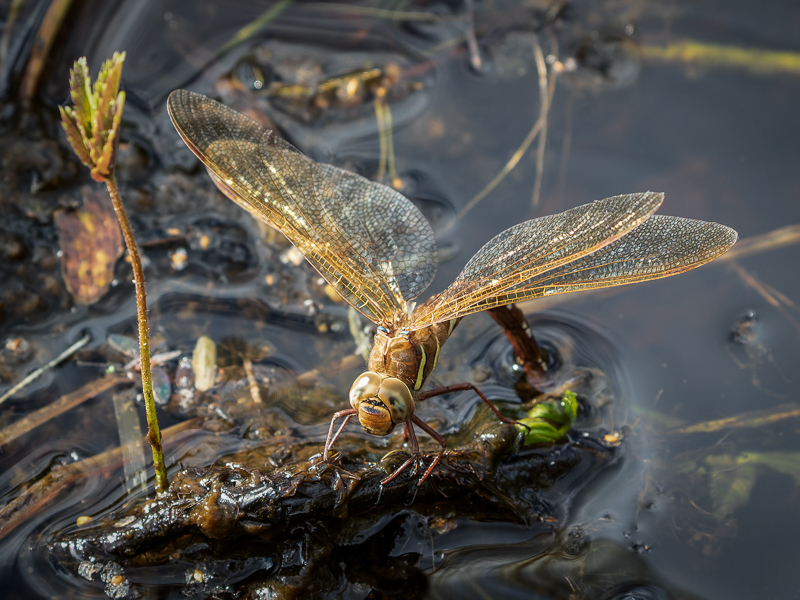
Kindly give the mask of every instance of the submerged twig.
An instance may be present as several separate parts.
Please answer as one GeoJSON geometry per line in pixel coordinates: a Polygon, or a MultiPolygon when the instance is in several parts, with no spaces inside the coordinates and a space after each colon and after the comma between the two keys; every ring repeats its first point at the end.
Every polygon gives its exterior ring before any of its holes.
{"type": "Polygon", "coordinates": [[[475,32],[474,11],[474,4],[473,0],[466,0],[467,18],[466,40],[470,56],[470,62],[473,69],[479,72],[482,68],[483,64],[475,32]]]}
{"type": "Polygon", "coordinates": [[[758,293],[771,305],[779,310],[794,327],[800,330],[800,323],[787,311],[785,307],[797,310],[796,305],[785,295],[758,280],[754,275],[748,272],[735,262],[736,260],[765,252],[788,247],[800,243],[800,225],[789,225],[769,232],[765,234],[750,237],[741,241],[728,253],[722,256],[721,260],[730,262],[733,268],[744,282],[758,293]]]}
{"type": "Polygon", "coordinates": [[[245,357],[243,359],[243,365],[252,399],[255,404],[262,403],[262,399],[258,385],[258,383],[253,372],[252,362],[249,358],[245,357]]]}
{"type": "Polygon", "coordinates": [[[772,424],[787,419],[800,417],[800,405],[794,404],[786,404],[767,410],[746,412],[736,416],[698,423],[668,431],[667,434],[682,434],[714,432],[729,429],[756,428],[772,424]]]}
{"type": "Polygon", "coordinates": [[[387,163],[390,184],[396,189],[399,187],[396,165],[393,135],[393,125],[391,109],[388,103],[385,103],[384,108],[384,119],[386,127],[387,143],[387,163]]]}
{"type": "Polygon", "coordinates": [[[130,493],[139,487],[146,492],[146,461],[142,443],[142,435],[138,412],[135,406],[135,396],[129,393],[113,394],[112,399],[122,453],[126,492],[130,493]]]}
{"type": "MultiPolygon", "coordinates": [[[[786,247],[800,243],[800,225],[793,225],[781,228],[768,233],[739,240],[733,248],[715,260],[715,264],[719,264],[738,258],[747,257],[786,247]]],[[[602,289],[589,289],[573,294],[562,294],[533,299],[516,304],[524,312],[540,311],[578,300],[582,301],[594,297],[609,297],[625,292],[627,288],[621,287],[602,289]]],[[[770,290],[771,294],[788,306],[795,308],[795,304],[790,301],[786,303],[786,297],[776,290],[770,290]]],[[[774,305],[775,298],[767,300],[774,305]]],[[[735,268],[740,269],[737,264],[735,268]]]]}
{"type": "Polygon", "coordinates": [[[50,4],[38,30],[25,70],[19,91],[19,96],[22,101],[26,102],[31,100],[36,92],[40,79],[53,44],[60,30],[66,16],[74,0],[54,0],[50,4]]]}
{"type": "Polygon", "coordinates": [[[537,56],[541,55],[541,63],[537,60],[537,69],[539,69],[539,89],[542,90],[542,77],[545,81],[547,90],[546,102],[541,103],[538,118],[526,137],[500,172],[474,197],[457,213],[457,218],[461,218],[490,193],[517,165],[527,151],[531,144],[545,127],[549,109],[555,89],[555,72],[551,72],[549,82],[546,65],[541,48],[537,40],[534,41],[534,48],[537,56]]]}
{"type": "Polygon", "coordinates": [[[397,187],[397,176],[393,137],[391,109],[389,105],[386,101],[386,88],[382,86],[376,89],[375,98],[375,110],[378,129],[380,153],[378,172],[376,178],[377,180],[382,182],[386,176],[387,169],[388,170],[389,182],[393,187],[397,187]]]}
{"type": "Polygon", "coordinates": [[[338,373],[352,369],[363,367],[364,357],[354,354],[348,354],[334,364],[321,368],[316,368],[300,374],[296,377],[296,382],[301,385],[313,385],[323,373],[338,373]]]}
{"type": "MultiPolygon", "coordinates": [[[[33,484],[21,494],[0,509],[0,539],[4,538],[19,525],[25,522],[42,507],[50,502],[67,487],[87,478],[112,468],[122,461],[122,447],[119,446],[96,456],[66,465],[57,465],[44,477],[33,484]]],[[[164,439],[166,440],[185,430],[197,428],[203,419],[195,418],[175,425],[164,430],[164,439]]]]}
{"type": "Polygon", "coordinates": [[[252,22],[242,28],[227,42],[218,50],[217,54],[221,55],[249,39],[277,18],[292,2],[292,0],[279,0],[252,22]]]}
{"type": "Polygon", "coordinates": [[[376,176],[376,180],[382,182],[385,176],[387,159],[388,157],[387,138],[385,130],[384,108],[383,97],[383,89],[379,88],[376,93],[374,105],[378,130],[379,144],[379,161],[378,170],[376,176]]]}
{"type": "Polygon", "coordinates": [[[537,38],[534,37],[533,49],[537,66],[540,102],[540,118],[543,122],[539,138],[536,161],[536,176],[532,198],[532,203],[533,207],[538,206],[544,169],[544,154],[546,145],[548,116],[549,112],[549,101],[547,67],[542,50],[537,38]]]}
{"type": "Polygon", "coordinates": [[[0,431],[0,446],[8,443],[44,423],[113,387],[120,383],[129,381],[127,377],[116,375],[95,380],[64,396],[44,407],[28,415],[6,427],[0,431]]]}
{"type": "Polygon", "coordinates": [[[459,55],[463,48],[459,48],[466,40],[466,34],[459,34],[436,45],[422,51],[422,54],[432,60],[436,56],[448,51],[453,51],[453,49],[457,49],[460,51],[452,52],[452,56],[459,55]]]}
{"type": "Polygon", "coordinates": [[[26,0],[13,0],[6,17],[6,21],[4,24],[2,36],[0,39],[0,74],[6,76],[6,71],[8,52],[11,36],[16,20],[19,15],[22,6],[26,0]]]}
{"type": "Polygon", "coordinates": [[[313,3],[304,4],[305,8],[336,12],[343,14],[349,14],[401,21],[430,22],[442,22],[447,20],[445,17],[428,12],[416,11],[405,11],[379,8],[375,7],[351,5],[341,3],[325,2],[313,3]]]}
{"type": "Polygon", "coordinates": [[[732,261],[769,251],[795,245],[800,243],[800,223],[779,228],[766,233],[741,240],[728,252],[717,260],[721,261],[732,261]]]}
{"type": "Polygon", "coordinates": [[[759,281],[756,276],[748,272],[734,262],[732,265],[733,268],[746,285],[754,290],[773,307],[779,310],[788,321],[800,332],[800,324],[784,307],[781,301],[772,294],[766,285],[759,281]]]}
{"type": "Polygon", "coordinates": [[[91,337],[87,334],[82,338],[46,364],[36,369],[16,384],[0,397],[0,404],[31,383],[47,371],[57,366],[62,362],[71,356],[90,341],[91,337]]]}
{"type": "Polygon", "coordinates": [[[785,52],[701,43],[695,41],[687,40],[670,44],[664,47],[650,46],[645,45],[640,47],[640,52],[647,58],[711,67],[745,68],[752,73],[766,75],[771,75],[777,73],[800,74],[800,53],[794,52],[785,52]]]}
{"type": "Polygon", "coordinates": [[[557,190],[558,198],[562,199],[565,194],[567,178],[569,157],[570,156],[573,132],[574,108],[574,96],[568,93],[565,109],[565,119],[563,140],[560,161],[557,190]]]}

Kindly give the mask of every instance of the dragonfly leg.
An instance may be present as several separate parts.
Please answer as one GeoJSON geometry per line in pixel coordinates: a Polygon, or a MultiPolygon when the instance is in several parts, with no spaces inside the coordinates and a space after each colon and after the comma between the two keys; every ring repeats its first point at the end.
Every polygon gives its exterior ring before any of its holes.
{"type": "MultiPolygon", "coordinates": [[[[457,391],[473,390],[481,399],[495,414],[503,423],[509,424],[520,425],[530,430],[530,427],[515,420],[509,419],[503,416],[499,410],[477,387],[470,383],[463,383],[446,386],[424,392],[418,395],[418,400],[424,400],[433,397],[457,391]]],[[[434,430],[428,431],[427,425],[423,428],[429,433],[434,430]]],[[[439,441],[439,438],[433,437],[439,441]]]]}
{"type": "Polygon", "coordinates": [[[420,454],[418,442],[412,424],[406,421],[405,426],[404,437],[407,437],[411,441],[412,453],[410,457],[397,469],[388,477],[381,481],[381,487],[398,477],[411,463],[419,460],[420,454]]]}
{"type": "Polygon", "coordinates": [[[441,444],[442,448],[424,474],[416,484],[421,487],[422,484],[439,462],[443,455],[446,449],[446,442],[441,435],[416,416],[412,416],[412,423],[417,425],[435,440],[441,444]]]}
{"type": "Polygon", "coordinates": [[[323,462],[327,462],[329,451],[337,440],[346,426],[349,422],[351,418],[357,414],[356,409],[347,409],[335,413],[332,418],[328,434],[324,448],[323,457],[323,462]],[[340,418],[344,418],[344,421],[334,435],[333,433],[336,420],[340,418]]]}
{"type": "Polygon", "coordinates": [[[536,341],[521,310],[513,304],[490,309],[486,311],[502,328],[525,372],[527,380],[534,388],[538,388],[545,376],[549,357],[547,353],[536,341]]]}
{"type": "Polygon", "coordinates": [[[385,485],[393,480],[403,472],[412,462],[418,464],[422,457],[414,429],[414,425],[419,427],[439,443],[442,447],[438,454],[417,483],[417,487],[421,486],[431,473],[442,457],[446,449],[446,442],[441,435],[416,416],[412,416],[411,422],[406,422],[406,431],[412,446],[412,456],[407,460],[393,473],[388,477],[381,481],[381,486],[385,485]]]}

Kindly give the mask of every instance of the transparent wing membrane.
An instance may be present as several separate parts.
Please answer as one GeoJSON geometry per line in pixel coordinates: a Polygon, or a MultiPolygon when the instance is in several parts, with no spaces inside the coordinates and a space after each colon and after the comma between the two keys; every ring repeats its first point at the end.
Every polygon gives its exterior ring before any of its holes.
{"type": "Polygon", "coordinates": [[[405,315],[406,303],[424,291],[433,279],[437,266],[436,244],[431,227],[418,209],[407,199],[393,189],[336,167],[315,162],[253,120],[205,96],[178,89],[168,99],[169,114],[181,137],[206,166],[223,192],[251,213],[280,230],[345,300],[376,323],[392,323],[399,314],[405,315]]]}
{"type": "Polygon", "coordinates": [[[554,294],[621,285],[678,274],[709,262],[729,249],[737,239],[736,231],[718,224],[683,218],[652,215],[664,196],[648,193],[614,197],[574,208],[561,214],[535,219],[506,230],[485,245],[469,262],[453,284],[420,307],[414,315],[412,329],[511,303],[554,294]]]}
{"type": "Polygon", "coordinates": [[[663,201],[663,194],[649,192],[616,196],[516,225],[497,235],[472,257],[454,283],[408,315],[409,302],[429,286],[437,269],[436,245],[430,225],[415,206],[395,190],[330,165],[316,163],[253,120],[202,95],[179,89],[168,97],[169,115],[182,138],[208,169],[218,188],[245,209],[280,230],[346,301],[376,323],[413,330],[505,304],[553,294],[620,285],[669,276],[700,266],[727,251],[737,239],[736,231],[722,225],[683,218],[652,215],[663,201]]]}

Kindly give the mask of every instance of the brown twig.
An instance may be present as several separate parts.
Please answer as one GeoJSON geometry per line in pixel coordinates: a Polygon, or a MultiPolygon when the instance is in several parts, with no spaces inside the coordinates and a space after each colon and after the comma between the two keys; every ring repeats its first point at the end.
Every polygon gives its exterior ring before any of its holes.
{"type": "Polygon", "coordinates": [[[126,376],[110,376],[92,381],[77,390],[66,395],[46,406],[28,415],[6,427],[0,432],[0,446],[7,444],[44,423],[113,387],[128,380],[126,376]]]}
{"type": "Polygon", "coordinates": [[[36,36],[20,87],[19,95],[21,100],[25,102],[30,101],[35,94],[48,57],[56,37],[74,0],[55,0],[50,5],[43,19],[36,36]]]}
{"type": "MultiPolygon", "coordinates": [[[[0,539],[4,538],[20,524],[27,521],[42,507],[51,502],[65,489],[91,476],[118,466],[122,461],[122,447],[117,447],[93,457],[67,465],[57,465],[45,476],[33,484],[16,498],[0,509],[0,539]]],[[[165,429],[163,438],[168,439],[185,430],[198,428],[201,418],[195,418],[165,429]]]]}

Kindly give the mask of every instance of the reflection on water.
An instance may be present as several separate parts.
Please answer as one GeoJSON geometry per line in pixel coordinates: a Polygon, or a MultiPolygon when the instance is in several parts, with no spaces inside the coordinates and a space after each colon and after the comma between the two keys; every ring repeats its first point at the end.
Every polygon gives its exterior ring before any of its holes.
{"type": "Polygon", "coordinates": [[[593,540],[580,528],[575,528],[555,537],[551,534],[540,534],[522,543],[507,545],[480,545],[452,550],[430,575],[431,588],[429,598],[449,598],[456,594],[497,598],[567,598],[574,597],[601,598],[605,600],[690,600],[698,597],[675,590],[668,584],[659,581],[641,556],[607,540],[593,540]]]}
{"type": "MultiPolygon", "coordinates": [[[[462,4],[408,4],[404,10],[436,15],[434,20],[402,21],[292,2],[253,39],[220,56],[215,51],[270,7],[266,3],[168,2],[85,3],[78,8],[42,92],[46,103],[64,102],[67,64],[86,53],[94,67],[114,50],[128,50],[125,85],[128,97],[119,175],[147,256],[153,325],[164,347],[190,353],[198,336],[207,334],[232,356],[258,349],[251,369],[270,394],[268,411],[248,416],[221,406],[216,431],[184,432],[167,444],[169,460],[198,467],[250,453],[287,431],[319,446],[331,412],[343,408],[355,370],[325,368],[353,351],[345,308],[330,299],[313,270],[292,264],[285,243],[269,234],[265,244],[250,219],[219,197],[168,126],[162,100],[176,86],[223,94],[266,113],[307,153],[372,176],[380,171],[381,145],[372,89],[277,104],[257,95],[245,80],[256,71],[287,86],[325,82],[358,69],[399,65],[406,83],[391,102],[394,152],[401,183],[433,223],[444,260],[430,292],[442,290],[481,245],[508,225],[614,194],[649,189],[667,192],[663,213],[725,222],[747,238],[800,222],[796,102],[799,80],[783,73],[766,76],[696,62],[650,63],[635,52],[687,39],[709,44],[796,51],[798,8],[788,3],[707,3],[702,6],[571,3],[563,14],[537,12],[524,2],[473,3],[483,72],[468,67],[462,4]],[[531,208],[537,158],[526,154],[502,184],[456,223],[453,217],[502,169],[537,118],[539,96],[533,39],[563,67],[549,115],[540,206],[531,208]],[[313,393],[280,387],[311,368],[321,370],[313,393]]],[[[605,469],[569,474],[545,492],[530,488],[523,498],[542,519],[429,513],[411,502],[352,524],[348,545],[326,546],[327,533],[315,533],[331,576],[324,589],[342,597],[487,597],[640,599],[792,596],[799,522],[794,484],[800,472],[794,374],[800,330],[797,248],[792,245],[646,286],[557,299],[563,305],[529,318],[546,347],[558,349],[559,367],[551,389],[576,388],[586,400],[577,430],[618,436],[622,460],[605,469]],[[762,410],[732,427],[723,420],[762,410]],[[707,424],[701,432],[681,433],[696,424],[707,424]]],[[[107,335],[134,333],[129,273],[121,266],[110,293],[93,307],[72,310],[58,279],[57,240],[49,221],[55,208],[79,201],[68,161],[44,162],[53,145],[3,138],[3,255],[2,331],[19,341],[0,355],[0,375],[11,382],[89,332],[94,342],[82,363],[99,362],[107,335]]],[[[54,558],[47,545],[84,515],[112,521],[130,509],[117,462],[50,499],[2,541],[2,580],[8,597],[105,597],[105,583],[88,581],[54,558]]],[[[60,466],[98,455],[118,444],[110,398],[104,394],[2,448],[0,488],[4,503],[60,466]]],[[[147,595],[156,581],[165,596],[184,590],[208,598],[218,581],[238,582],[252,592],[274,590],[275,573],[312,560],[299,547],[262,540],[223,564],[202,544],[157,567],[125,566],[125,576],[147,595]]],[[[506,341],[487,316],[466,319],[443,350],[434,377],[442,384],[473,380],[510,415],[519,405],[514,364],[506,341]]],[[[100,376],[106,365],[68,362],[1,407],[3,426],[100,376]]],[[[472,394],[460,393],[426,403],[419,413],[457,443],[473,436],[483,410],[472,394]]],[[[354,427],[343,442],[379,457],[387,450],[354,427]]],[[[17,23],[30,28],[39,7],[27,2],[17,23]]],[[[25,35],[10,38],[9,58],[23,53],[25,35]]],[[[167,427],[195,414],[190,409],[164,416],[167,427]]],[[[244,382],[244,367],[234,360],[224,370],[244,382]]],[[[11,83],[25,63],[12,61],[4,76],[11,83]]],[[[3,135],[27,120],[3,118],[3,135]]]]}

